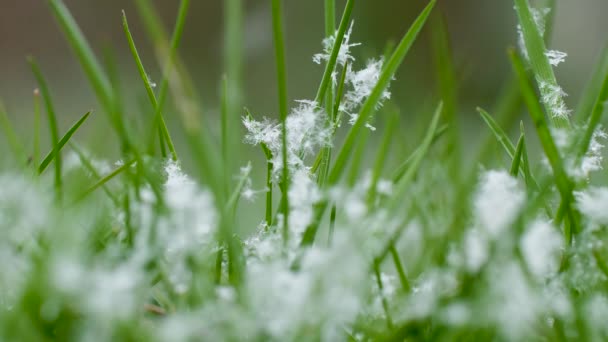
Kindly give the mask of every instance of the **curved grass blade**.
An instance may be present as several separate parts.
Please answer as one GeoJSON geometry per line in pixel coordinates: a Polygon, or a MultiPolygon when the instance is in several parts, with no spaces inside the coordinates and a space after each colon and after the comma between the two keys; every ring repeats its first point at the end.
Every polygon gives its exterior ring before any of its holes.
{"type": "MultiPolygon", "coordinates": [[[[60,151],[59,145],[60,141],[59,137],[57,120],[53,104],[48,86],[36,61],[30,57],[28,61],[39,86],[45,105],[48,117],[49,127],[51,136],[51,140],[53,147],[53,151],[60,151]]],[[[58,198],[61,198],[61,192],[62,184],[61,173],[62,163],[59,155],[52,152],[51,160],[56,155],[55,162],[55,173],[54,182],[56,194],[58,198]]]]}
{"type": "Polygon", "coordinates": [[[81,195],[77,197],[77,201],[83,200],[87,196],[92,193],[99,188],[102,187],[111,180],[123,172],[136,163],[136,160],[134,159],[122,165],[107,175],[105,176],[92,186],[81,194],[81,195]]]}
{"type": "Polygon", "coordinates": [[[172,140],[164,119],[161,108],[159,108],[159,104],[154,93],[153,87],[137,50],[134,40],[130,31],[126,15],[126,14],[123,10],[122,17],[123,29],[129,45],[132,56],[135,62],[147,93],[149,101],[156,112],[158,112],[158,119],[160,124],[159,131],[159,135],[161,142],[161,146],[167,145],[174,161],[178,160],[177,154],[172,140]]]}
{"type": "MultiPolygon", "coordinates": [[[[70,146],[73,151],[77,154],[81,163],[94,178],[100,179],[101,177],[93,165],[91,161],[82,150],[81,148],[70,142],[70,146]]],[[[120,204],[118,197],[111,192],[105,184],[101,187],[115,205],[118,207],[120,204]]]]}
{"type": "Polygon", "coordinates": [[[406,33],[389,60],[381,74],[376,85],[362,107],[356,121],[348,133],[342,148],[336,158],[335,164],[328,178],[329,184],[336,184],[344,170],[347,161],[353,149],[359,135],[365,124],[374,111],[382,95],[396,71],[403,61],[409,50],[429,16],[437,0],[431,0],[406,33]]]}
{"type": "Polygon", "coordinates": [[[44,172],[50,163],[55,159],[57,159],[58,154],[69,141],[75,133],[80,127],[88,118],[92,112],[87,112],[73,125],[59,141],[55,146],[46,156],[40,164],[38,168],[38,171],[40,174],[44,172]]]}

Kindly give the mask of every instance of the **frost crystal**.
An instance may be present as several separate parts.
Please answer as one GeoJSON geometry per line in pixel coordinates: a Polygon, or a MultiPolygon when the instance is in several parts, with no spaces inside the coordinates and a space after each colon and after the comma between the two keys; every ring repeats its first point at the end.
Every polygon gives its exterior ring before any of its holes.
{"type": "Polygon", "coordinates": [[[539,79],[539,87],[543,102],[550,111],[553,117],[566,117],[570,115],[571,111],[567,107],[563,99],[567,95],[560,86],[539,79]]]}
{"type": "MultiPolygon", "coordinates": [[[[286,124],[287,128],[287,139],[288,161],[289,167],[295,170],[305,168],[303,158],[313,154],[318,148],[326,146],[330,144],[331,128],[326,125],[326,115],[323,109],[319,108],[317,102],[301,100],[298,107],[294,108],[287,118],[286,124]]],[[[275,182],[279,178],[283,163],[282,156],[281,124],[270,120],[258,121],[245,117],[243,123],[248,132],[245,138],[245,142],[255,145],[264,143],[272,153],[273,173],[275,182]]]]}
{"type": "Polygon", "coordinates": [[[567,57],[567,53],[555,50],[550,50],[545,53],[549,60],[549,63],[554,66],[558,66],[560,63],[564,62],[566,57],[567,57]]]}
{"type": "MultiPolygon", "coordinates": [[[[354,20],[345,34],[338,54],[337,63],[342,66],[343,66],[348,62],[354,61],[354,57],[350,55],[350,48],[360,45],[360,43],[350,43],[350,39],[352,31],[354,24],[354,20]]],[[[336,40],[337,30],[336,33],[333,35],[324,39],[322,43],[323,45],[323,53],[315,54],[313,57],[313,61],[317,64],[321,64],[321,62],[328,62],[330,58],[332,50],[334,46],[336,40]]]]}
{"type": "Polygon", "coordinates": [[[488,171],[482,175],[482,179],[474,202],[475,212],[479,224],[493,239],[499,236],[503,231],[515,218],[525,199],[525,195],[519,186],[517,180],[504,171],[488,171]]]}
{"type": "Polygon", "coordinates": [[[602,169],[602,163],[603,159],[602,150],[604,146],[599,140],[605,140],[608,136],[601,128],[595,129],[595,131],[590,142],[588,150],[580,162],[580,164],[575,166],[571,171],[572,175],[580,179],[584,179],[588,178],[591,172],[598,171],[602,169]]]}
{"type": "Polygon", "coordinates": [[[591,187],[585,191],[577,192],[575,194],[578,209],[588,218],[599,224],[608,224],[608,187],[591,187]]]}
{"type": "MultiPolygon", "coordinates": [[[[368,61],[366,68],[359,71],[352,71],[350,65],[346,77],[346,81],[353,87],[344,96],[340,109],[349,114],[350,118],[349,123],[353,125],[359,116],[355,113],[354,114],[355,109],[363,103],[369,96],[378,82],[383,66],[383,59],[373,60],[368,61]]],[[[391,95],[389,91],[384,91],[378,104],[381,105],[383,101],[390,99],[391,95]]]]}
{"type": "Polygon", "coordinates": [[[529,268],[532,273],[541,278],[549,276],[558,270],[559,262],[559,253],[563,245],[562,237],[558,230],[545,221],[537,220],[531,226],[525,233],[521,240],[521,247],[523,255],[529,268]]]}

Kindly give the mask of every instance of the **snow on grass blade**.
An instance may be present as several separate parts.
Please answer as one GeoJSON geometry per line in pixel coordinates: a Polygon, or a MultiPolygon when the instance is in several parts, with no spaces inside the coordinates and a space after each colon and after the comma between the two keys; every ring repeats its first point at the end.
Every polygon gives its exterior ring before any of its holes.
{"type": "MultiPolygon", "coordinates": [[[[507,153],[510,158],[514,160],[516,153],[516,147],[506,133],[496,122],[491,115],[481,108],[477,108],[477,109],[485,123],[486,123],[495,137],[507,153]]],[[[531,178],[528,180],[538,188],[538,184],[534,178],[531,178]]],[[[526,167],[525,163],[521,163],[519,167],[525,175],[524,168],[526,167]]]]}
{"type": "Polygon", "coordinates": [[[561,89],[558,84],[553,70],[549,60],[546,54],[547,51],[544,40],[534,19],[528,0],[514,0],[516,10],[519,20],[529,61],[538,83],[541,94],[545,100],[543,102],[548,113],[550,113],[553,124],[559,127],[568,127],[569,123],[568,114],[566,110],[561,89]]]}
{"type": "Polygon", "coordinates": [[[80,127],[88,118],[92,112],[87,112],[73,125],[57,143],[53,148],[46,156],[40,164],[38,168],[38,173],[42,174],[51,162],[59,158],[59,154],[63,148],[69,141],[75,133],[80,127]]]}
{"type": "Polygon", "coordinates": [[[350,22],[350,19],[355,0],[348,0],[346,4],[342,18],[338,30],[333,48],[328,62],[325,69],[315,100],[316,104],[321,104],[325,97],[326,92],[329,86],[332,74],[334,70],[346,31],[350,22]]]}
{"type": "Polygon", "coordinates": [[[542,146],[544,151],[553,171],[556,185],[562,198],[562,205],[569,209],[572,198],[572,183],[567,174],[564,167],[563,160],[558,150],[550,131],[541,107],[540,103],[526,74],[522,60],[514,50],[510,48],[509,53],[513,67],[520,81],[520,88],[542,146]]]}
{"type": "Polygon", "coordinates": [[[330,173],[328,178],[329,184],[336,184],[344,170],[346,162],[350,155],[361,131],[364,128],[365,124],[374,111],[383,93],[407,54],[409,50],[429,16],[437,0],[432,0],[419,15],[405,35],[388,61],[381,74],[376,85],[360,110],[357,120],[349,131],[342,147],[336,158],[335,164],[330,173]]]}

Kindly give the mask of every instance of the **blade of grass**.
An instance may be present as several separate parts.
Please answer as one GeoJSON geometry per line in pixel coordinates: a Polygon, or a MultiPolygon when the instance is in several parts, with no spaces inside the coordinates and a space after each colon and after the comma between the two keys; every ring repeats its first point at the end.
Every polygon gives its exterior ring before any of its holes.
{"type": "Polygon", "coordinates": [[[521,134],[523,138],[522,145],[522,158],[523,172],[527,190],[530,194],[532,190],[532,180],[533,178],[531,173],[528,155],[527,148],[524,131],[523,122],[520,122],[520,128],[521,134]]]}
{"type": "Polygon", "coordinates": [[[81,194],[81,195],[77,197],[77,202],[82,200],[99,188],[102,187],[115,177],[119,175],[130,167],[137,162],[133,159],[117,168],[113,171],[107,175],[102,178],[92,186],[81,194]]]}
{"type": "MultiPolygon", "coordinates": [[[[401,179],[408,169],[413,160],[420,154],[422,153],[422,147],[419,147],[415,149],[413,153],[408,156],[396,169],[393,173],[392,177],[393,183],[397,183],[401,179]]],[[[435,133],[432,143],[437,142],[443,135],[447,131],[448,127],[447,125],[442,125],[444,126],[439,127],[435,133]]]]}
{"type": "Polygon", "coordinates": [[[376,197],[377,188],[377,184],[380,179],[381,174],[387,157],[389,152],[391,141],[392,143],[393,134],[398,122],[399,115],[397,111],[394,111],[386,124],[386,127],[380,147],[378,150],[376,160],[374,166],[372,170],[372,177],[370,186],[367,197],[368,206],[372,207],[376,197]]]}
{"type": "Polygon", "coordinates": [[[373,269],[376,280],[376,284],[378,287],[381,299],[382,306],[386,317],[387,324],[388,330],[393,330],[394,326],[392,318],[390,312],[387,298],[385,297],[383,289],[384,288],[381,276],[380,269],[380,263],[376,261],[373,266],[373,269]]]}
{"type": "Polygon", "coordinates": [[[348,0],[345,7],[338,29],[330,57],[327,63],[319,88],[315,97],[315,101],[318,105],[323,101],[331,79],[331,76],[335,68],[337,60],[343,41],[343,39],[349,24],[355,0],[348,0]]]}
{"type": "MultiPolygon", "coordinates": [[[[543,38],[532,14],[528,0],[514,0],[516,10],[519,20],[524,39],[525,45],[529,58],[530,64],[537,80],[540,90],[544,97],[556,97],[553,93],[555,89],[559,88],[553,69],[546,54],[547,49],[543,38]]],[[[551,114],[552,123],[557,127],[569,127],[569,122],[568,117],[555,111],[555,106],[560,106],[564,104],[563,98],[559,94],[555,104],[548,103],[544,103],[546,111],[551,114]]]]}
{"type": "Polygon", "coordinates": [[[396,71],[403,61],[405,57],[426,21],[436,3],[436,0],[431,0],[406,33],[394,52],[380,76],[376,85],[362,107],[356,121],[348,133],[342,148],[338,154],[334,165],[328,179],[330,184],[336,184],[344,170],[346,162],[352,151],[359,135],[365,124],[374,111],[382,95],[396,71]]]}
{"type": "MultiPolygon", "coordinates": [[[[59,137],[57,120],[54,107],[47,84],[38,65],[34,59],[30,57],[28,60],[32,71],[37,81],[43,99],[48,117],[49,127],[53,149],[59,151],[59,137]]],[[[62,181],[61,172],[62,164],[60,155],[57,152],[55,159],[55,171],[54,184],[57,198],[61,199],[62,181]]]]}
{"type": "Polygon", "coordinates": [[[431,146],[438,127],[439,120],[441,116],[443,108],[443,103],[440,102],[436,109],[432,119],[430,125],[420,146],[421,152],[415,156],[407,170],[396,185],[391,207],[391,211],[393,212],[399,208],[403,197],[406,193],[412,180],[413,180],[424,158],[428,152],[431,146]]]}
{"type": "Polygon", "coordinates": [[[403,267],[400,257],[396,249],[394,244],[391,244],[389,249],[396,269],[403,289],[404,293],[409,293],[411,289],[411,285],[403,267]]]}
{"type": "Polygon", "coordinates": [[[40,128],[41,124],[40,123],[41,119],[40,112],[40,93],[39,89],[35,89],[33,93],[34,112],[33,143],[33,152],[32,159],[35,166],[39,163],[41,154],[40,141],[40,128]]]}
{"type": "MultiPolygon", "coordinates": [[[[85,154],[80,147],[79,148],[76,144],[70,143],[70,148],[78,155],[79,159],[82,164],[87,170],[93,178],[97,179],[101,179],[100,173],[96,170],[91,161],[85,154]]],[[[106,184],[101,186],[104,191],[116,206],[120,206],[120,201],[108,188],[106,184]]]]}
{"type": "Polygon", "coordinates": [[[524,144],[524,136],[520,134],[520,138],[518,140],[515,151],[514,155],[510,169],[510,175],[514,177],[517,177],[518,175],[521,163],[522,155],[524,144]]]}
{"type": "Polygon", "coordinates": [[[289,188],[289,174],[287,156],[287,133],[286,122],[288,111],[287,78],[287,74],[285,56],[285,48],[283,30],[282,0],[272,0],[272,18],[273,36],[275,52],[275,58],[278,90],[279,106],[279,111],[281,124],[282,148],[282,158],[283,162],[282,169],[282,198],[283,230],[283,240],[286,245],[288,240],[289,216],[289,200],[288,196],[289,188]]]}
{"type": "MultiPolygon", "coordinates": [[[[318,184],[325,184],[326,179],[329,172],[329,163],[333,147],[331,146],[323,149],[317,156],[310,171],[313,173],[318,173],[318,184]],[[321,165],[325,165],[325,169],[319,169],[321,165]]],[[[342,71],[336,92],[335,100],[331,114],[333,115],[329,124],[332,125],[332,137],[334,137],[337,130],[337,126],[340,121],[340,112],[339,108],[343,95],[346,78],[346,74],[348,69],[348,63],[346,63],[342,71]]]]}
{"type": "MultiPolygon", "coordinates": [[[[490,129],[498,141],[507,153],[510,158],[514,160],[516,153],[516,147],[506,133],[496,122],[491,115],[481,108],[476,108],[484,121],[490,129]]],[[[538,184],[536,180],[530,175],[532,178],[528,179],[534,185],[537,190],[538,188],[538,184]]],[[[520,163],[519,166],[521,170],[525,174],[524,169],[530,166],[526,166],[526,163],[520,163]]]]}
{"type": "Polygon", "coordinates": [[[164,144],[166,144],[171,154],[173,160],[177,161],[178,157],[172,140],[164,119],[162,112],[162,108],[160,108],[149,77],[144,67],[128,25],[126,13],[123,10],[122,15],[122,19],[123,29],[128,42],[131,53],[137,67],[147,93],[150,102],[153,108],[158,115],[159,125],[160,123],[159,134],[161,149],[164,148],[164,144]]]}
{"type": "MultiPolygon", "coordinates": [[[[266,198],[265,221],[267,226],[270,226],[272,223],[272,210],[273,192],[272,173],[273,165],[272,160],[273,156],[270,150],[265,143],[261,143],[260,145],[263,152],[266,158],[267,167],[266,178],[266,188],[267,186],[266,198]]],[[[253,116],[247,108],[245,108],[246,116],[251,120],[253,120],[253,116]]]]}
{"type": "Polygon", "coordinates": [[[513,68],[518,76],[523,97],[528,108],[531,117],[533,121],[543,149],[553,171],[555,182],[563,201],[568,207],[572,197],[572,184],[565,170],[562,158],[553,139],[538,99],[528,78],[522,60],[513,49],[509,49],[509,53],[513,68]]]}
{"type": "Polygon", "coordinates": [[[46,156],[40,164],[38,168],[39,174],[42,174],[53,160],[57,161],[59,154],[63,148],[69,141],[75,133],[88,118],[92,112],[87,112],[75,123],[72,126],[59,141],[55,144],[53,148],[46,156]]]}

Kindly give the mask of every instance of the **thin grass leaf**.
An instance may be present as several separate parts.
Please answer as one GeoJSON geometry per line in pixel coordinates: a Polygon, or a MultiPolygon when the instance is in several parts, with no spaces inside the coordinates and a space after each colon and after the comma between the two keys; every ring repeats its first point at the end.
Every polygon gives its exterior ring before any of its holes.
{"type": "Polygon", "coordinates": [[[514,69],[519,78],[521,91],[540,140],[541,144],[554,173],[555,182],[562,198],[563,202],[569,204],[572,197],[572,184],[565,170],[562,158],[560,155],[554,140],[551,134],[538,99],[526,74],[522,60],[513,49],[509,49],[509,54],[514,69]]]}
{"type": "Polygon", "coordinates": [[[283,187],[281,200],[282,204],[281,208],[283,216],[283,240],[285,244],[288,241],[289,223],[289,200],[288,196],[289,188],[289,175],[287,155],[287,134],[286,121],[288,113],[288,107],[287,103],[288,99],[287,90],[287,73],[285,57],[285,49],[283,27],[282,0],[272,0],[272,17],[273,37],[275,52],[275,58],[277,77],[279,108],[280,119],[281,123],[282,149],[282,157],[283,161],[282,170],[282,177],[281,182],[283,187]]]}
{"type": "Polygon", "coordinates": [[[53,160],[57,160],[60,152],[80,127],[88,118],[92,112],[87,112],[75,123],[72,126],[65,134],[57,143],[53,148],[46,156],[40,164],[38,168],[38,173],[42,174],[53,160]]]}
{"type": "MultiPolygon", "coordinates": [[[[342,100],[348,67],[348,61],[343,68],[336,92],[335,97],[335,101],[333,105],[333,109],[330,114],[333,115],[329,123],[332,127],[332,137],[334,137],[338,127],[337,127],[340,120],[341,113],[339,109],[342,100]]],[[[311,173],[318,173],[318,184],[325,184],[326,179],[329,172],[329,163],[333,149],[333,145],[322,149],[320,153],[317,156],[311,168],[311,173]],[[325,166],[324,171],[318,171],[321,165],[325,166]]]]}
{"type": "Polygon", "coordinates": [[[389,330],[393,330],[394,326],[389,307],[387,298],[384,296],[383,291],[384,287],[381,276],[379,262],[375,262],[373,266],[374,276],[375,274],[376,284],[380,293],[383,310],[386,316],[387,326],[389,330]]]}
{"type": "Polygon", "coordinates": [[[356,121],[348,133],[342,148],[338,154],[333,168],[329,176],[328,180],[330,184],[336,184],[343,172],[347,161],[361,132],[365,124],[374,111],[382,95],[396,71],[403,61],[409,50],[429,16],[437,0],[431,0],[406,33],[394,52],[380,76],[376,85],[362,107],[356,121]]]}
{"type": "MultiPolygon", "coordinates": [[[[516,153],[516,147],[506,133],[496,122],[491,115],[481,108],[477,108],[477,109],[485,123],[486,123],[498,141],[507,153],[510,158],[514,160],[516,153]]],[[[530,175],[529,181],[538,189],[538,184],[536,180],[530,175]]],[[[528,163],[520,163],[519,166],[524,175],[526,174],[524,169],[528,163]]]]}
{"type": "Polygon", "coordinates": [[[32,158],[34,165],[38,165],[41,156],[40,139],[41,124],[40,123],[41,119],[40,110],[40,94],[39,89],[35,89],[33,93],[34,113],[33,141],[33,151],[32,158]]]}
{"type": "Polygon", "coordinates": [[[443,108],[443,103],[440,102],[436,109],[432,119],[430,125],[420,146],[420,152],[415,156],[407,170],[396,185],[393,198],[393,202],[391,206],[391,212],[399,208],[401,201],[408,189],[424,158],[432,145],[433,139],[436,133],[439,121],[443,108]]]}
{"type": "Polygon", "coordinates": [[[125,171],[134,164],[136,163],[135,158],[117,168],[113,171],[101,179],[88,189],[81,194],[81,195],[77,197],[77,202],[82,200],[95,191],[99,188],[102,187],[114,178],[119,175],[125,171]]]}
{"type": "Polygon", "coordinates": [[[518,140],[510,169],[510,175],[516,178],[519,172],[519,171],[522,158],[523,149],[524,145],[524,136],[520,134],[520,138],[518,140]]]}
{"type": "MultiPolygon", "coordinates": [[[[539,31],[530,8],[528,0],[514,0],[516,9],[524,39],[526,49],[528,54],[531,67],[539,84],[539,87],[544,96],[555,89],[559,87],[552,67],[546,54],[547,49],[543,38],[539,31]]],[[[563,113],[559,113],[554,110],[556,106],[548,103],[544,103],[547,112],[551,114],[551,118],[554,125],[558,127],[569,127],[569,118],[563,113]]],[[[563,106],[563,99],[561,97],[556,101],[563,106]]]]}
{"type": "Polygon", "coordinates": [[[523,138],[522,145],[522,160],[523,172],[527,190],[530,194],[532,190],[532,180],[533,178],[531,173],[528,155],[524,129],[523,122],[520,122],[520,133],[523,138]]]}
{"type": "MultiPolygon", "coordinates": [[[[101,177],[98,171],[96,170],[91,161],[82,150],[82,149],[75,144],[70,142],[70,147],[77,155],[79,159],[82,164],[91,175],[94,179],[100,179],[101,177]]],[[[107,183],[101,186],[104,191],[116,206],[120,206],[120,201],[117,196],[112,193],[107,186],[107,183]]]]}
{"type": "Polygon", "coordinates": [[[396,249],[394,244],[391,244],[389,250],[399,277],[400,282],[402,286],[404,293],[409,293],[411,290],[411,284],[406,274],[399,255],[396,249]]]}
{"type": "MultiPolygon", "coordinates": [[[[420,146],[413,151],[398,167],[397,167],[393,173],[392,177],[393,183],[397,183],[403,176],[406,173],[412,162],[418,155],[422,153],[422,147],[420,146]]],[[[439,127],[436,132],[433,138],[433,143],[437,142],[447,131],[448,127],[447,125],[442,125],[444,126],[439,127]]]]}
{"type": "MultiPolygon", "coordinates": [[[[57,120],[54,107],[48,87],[40,69],[36,62],[33,58],[28,58],[31,69],[38,83],[48,116],[49,128],[51,136],[51,142],[54,150],[60,151],[59,143],[60,143],[57,120]]],[[[52,153],[51,159],[56,156],[55,163],[54,184],[57,198],[61,198],[62,180],[61,174],[62,165],[61,158],[59,154],[52,153]]]]}
{"type": "Polygon", "coordinates": [[[315,97],[315,102],[319,104],[324,100],[326,92],[330,83],[331,77],[336,65],[338,56],[343,42],[343,39],[349,24],[355,0],[348,0],[345,7],[340,23],[332,51],[324,72],[319,88],[315,97]]]}
{"type": "Polygon", "coordinates": [[[122,15],[122,19],[123,29],[128,42],[131,53],[139,72],[139,74],[144,84],[148,98],[153,108],[158,115],[159,125],[160,123],[159,131],[160,129],[159,135],[161,147],[163,150],[166,143],[173,160],[177,161],[178,157],[172,140],[164,119],[161,108],[159,108],[159,104],[155,95],[151,81],[140,57],[129,27],[126,14],[123,10],[122,15]]]}
{"type": "Polygon", "coordinates": [[[378,182],[380,179],[384,165],[388,155],[390,149],[390,145],[392,141],[394,131],[397,125],[399,116],[398,112],[394,111],[386,125],[386,129],[379,149],[378,150],[376,160],[373,167],[372,172],[371,184],[367,195],[368,205],[371,207],[374,202],[376,197],[377,187],[378,182]]]}

